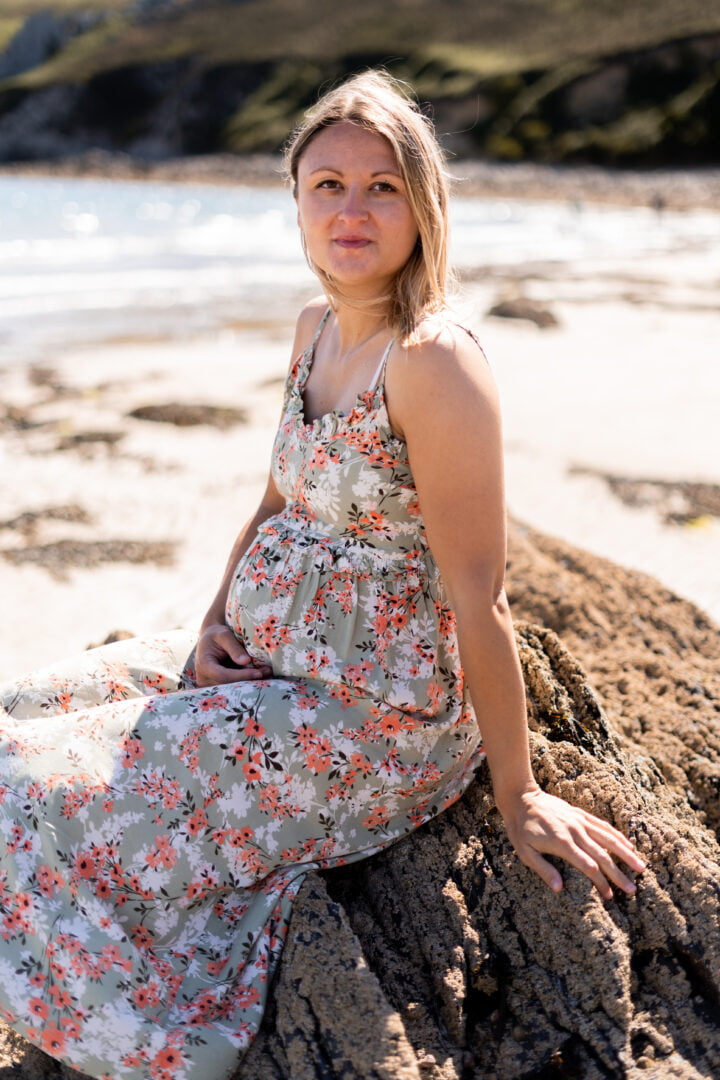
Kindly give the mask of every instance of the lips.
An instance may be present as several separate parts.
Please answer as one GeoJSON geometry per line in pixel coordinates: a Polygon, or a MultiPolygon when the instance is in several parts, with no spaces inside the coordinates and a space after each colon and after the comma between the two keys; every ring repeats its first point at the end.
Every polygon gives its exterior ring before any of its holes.
{"type": "Polygon", "coordinates": [[[353,249],[365,247],[371,243],[369,239],[359,236],[350,235],[348,236],[335,237],[335,243],[341,247],[348,249],[353,249]]]}

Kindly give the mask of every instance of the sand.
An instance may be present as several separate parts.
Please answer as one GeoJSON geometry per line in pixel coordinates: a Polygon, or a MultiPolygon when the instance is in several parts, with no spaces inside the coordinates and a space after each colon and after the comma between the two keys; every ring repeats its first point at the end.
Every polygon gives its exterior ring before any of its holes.
{"type": "MultiPolygon", "coordinates": [[[[48,355],[42,367],[0,369],[0,465],[4,477],[0,529],[0,579],[5,611],[14,613],[0,628],[0,679],[100,641],[113,628],[145,633],[199,621],[222,573],[231,542],[262,492],[288,359],[289,325],[281,322],[268,333],[235,327],[185,340],[102,343],[48,355]],[[243,409],[246,418],[226,427],[223,418],[189,427],[128,416],[137,407],[182,403],[243,409]]],[[[509,511],[520,520],[631,567],[645,570],[720,619],[720,517],[682,497],[683,485],[703,481],[710,491],[720,491],[720,368],[716,363],[718,282],[696,287],[684,303],[668,303],[668,285],[651,272],[648,286],[631,276],[625,286],[589,275],[581,282],[571,266],[546,278],[535,267],[513,285],[555,314],[559,326],[543,331],[529,321],[485,316],[509,282],[492,277],[467,281],[459,315],[482,339],[499,383],[504,412],[509,511]]]]}

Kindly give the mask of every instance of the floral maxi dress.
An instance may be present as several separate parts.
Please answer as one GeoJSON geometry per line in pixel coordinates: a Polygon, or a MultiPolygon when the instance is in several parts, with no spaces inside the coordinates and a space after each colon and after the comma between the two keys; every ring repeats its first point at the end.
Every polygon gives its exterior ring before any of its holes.
{"type": "Polygon", "coordinates": [[[307,873],[368,857],[428,820],[460,797],[482,755],[476,722],[463,684],[453,615],[428,544],[405,445],[389,428],[381,377],[346,416],[332,411],[310,425],[304,422],[302,391],[314,356],[314,343],[292,365],[272,463],[274,480],[288,502],[282,512],[266,520],[235,572],[227,603],[227,621],[252,655],[272,664],[273,678],[204,689],[192,682],[192,635],[182,631],[105,646],[2,687],[0,781],[0,1016],[44,1051],[95,1077],[167,1080],[230,1076],[259,1026],[270,980],[286,933],[293,899],[307,873]]]}

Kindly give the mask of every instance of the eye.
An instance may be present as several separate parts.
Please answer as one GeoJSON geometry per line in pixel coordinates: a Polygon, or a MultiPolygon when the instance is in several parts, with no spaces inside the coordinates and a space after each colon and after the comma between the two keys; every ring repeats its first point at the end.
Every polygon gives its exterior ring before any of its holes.
{"type": "Polygon", "coordinates": [[[334,190],[338,189],[341,183],[336,179],[331,178],[327,178],[320,181],[316,186],[317,189],[334,190]]]}
{"type": "Polygon", "coordinates": [[[374,188],[382,192],[397,192],[397,187],[388,181],[378,181],[374,184],[374,188]]]}

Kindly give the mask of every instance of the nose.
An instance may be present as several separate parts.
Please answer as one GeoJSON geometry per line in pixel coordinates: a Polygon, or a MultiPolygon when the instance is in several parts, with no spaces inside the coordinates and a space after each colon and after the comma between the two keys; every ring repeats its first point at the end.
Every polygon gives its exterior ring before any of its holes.
{"type": "Polygon", "coordinates": [[[361,188],[353,185],[347,188],[338,213],[339,218],[346,222],[367,220],[368,215],[368,210],[365,197],[361,188]]]}

